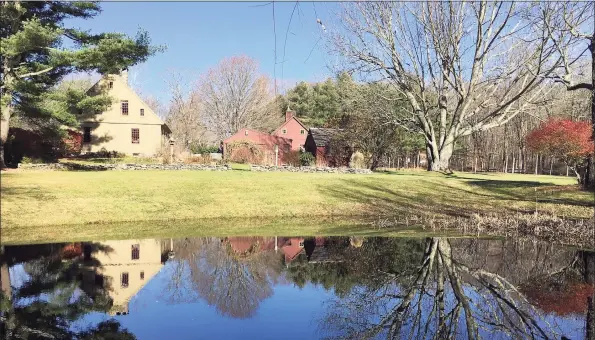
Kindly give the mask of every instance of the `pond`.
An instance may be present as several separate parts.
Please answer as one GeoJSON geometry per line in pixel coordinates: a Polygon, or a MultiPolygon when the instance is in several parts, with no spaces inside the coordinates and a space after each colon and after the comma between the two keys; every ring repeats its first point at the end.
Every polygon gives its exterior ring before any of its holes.
{"type": "Polygon", "coordinates": [[[2,293],[2,332],[7,338],[212,339],[362,339],[393,338],[426,339],[438,338],[489,339],[527,338],[548,339],[581,339],[595,337],[595,308],[593,304],[595,252],[537,242],[494,239],[346,237],[209,237],[176,239],[146,239],[10,246],[3,247],[1,274],[2,293]]]}

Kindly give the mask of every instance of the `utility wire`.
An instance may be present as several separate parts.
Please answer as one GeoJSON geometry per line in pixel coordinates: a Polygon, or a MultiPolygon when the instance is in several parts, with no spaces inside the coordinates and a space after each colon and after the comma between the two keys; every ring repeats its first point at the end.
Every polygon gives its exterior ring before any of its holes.
{"type": "Polygon", "coordinates": [[[275,8],[275,3],[273,0],[272,4],[273,12],[273,19],[274,39],[274,86],[275,96],[277,96],[277,80],[276,75],[277,55],[277,48],[276,29],[275,8]]]}
{"type": "Polygon", "coordinates": [[[290,18],[286,31],[284,44],[283,51],[282,73],[282,83],[284,83],[284,66],[286,54],[286,45],[289,31],[293,16],[295,11],[299,4],[299,0],[298,2],[297,0],[293,8],[290,18]]]}

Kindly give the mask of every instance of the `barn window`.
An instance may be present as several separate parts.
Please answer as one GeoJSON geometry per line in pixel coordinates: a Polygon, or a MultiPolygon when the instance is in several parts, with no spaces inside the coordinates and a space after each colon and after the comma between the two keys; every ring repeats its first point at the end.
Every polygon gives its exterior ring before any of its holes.
{"type": "Polygon", "coordinates": [[[83,130],[84,130],[83,137],[83,142],[86,143],[90,143],[91,141],[91,128],[89,127],[84,127],[83,130]]]}
{"type": "Polygon", "coordinates": [[[128,107],[128,102],[127,100],[123,100],[122,102],[121,100],[121,111],[122,115],[128,115],[128,111],[129,105],[128,107]]]}
{"type": "Polygon", "coordinates": [[[144,108],[141,108],[140,111],[140,116],[144,116],[144,108]]]}
{"type": "Polygon", "coordinates": [[[138,144],[140,140],[140,136],[139,129],[137,128],[132,128],[131,131],[132,139],[132,143],[134,144],[138,144]]]}
{"type": "Polygon", "coordinates": [[[138,260],[140,257],[140,245],[138,244],[133,244],[131,248],[131,259],[134,260],[138,260]]]}
{"type": "Polygon", "coordinates": [[[129,283],[129,273],[127,272],[125,272],[121,274],[121,287],[125,288],[128,287],[129,283]]]}
{"type": "Polygon", "coordinates": [[[301,135],[304,135],[305,134],[305,130],[303,129],[301,129],[300,132],[301,135]]]}
{"type": "Polygon", "coordinates": [[[286,128],[285,130],[284,128],[282,131],[282,134],[286,134],[287,132],[286,128]]]}

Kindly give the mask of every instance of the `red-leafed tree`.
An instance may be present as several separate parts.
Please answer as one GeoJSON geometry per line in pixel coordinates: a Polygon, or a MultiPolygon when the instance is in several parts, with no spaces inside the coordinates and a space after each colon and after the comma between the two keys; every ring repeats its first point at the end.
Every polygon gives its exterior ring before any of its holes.
{"type": "Polygon", "coordinates": [[[589,122],[585,121],[576,121],[565,119],[550,119],[538,128],[530,132],[527,137],[527,144],[529,148],[537,152],[560,159],[574,171],[580,184],[583,183],[587,165],[587,158],[594,153],[594,149],[593,142],[591,138],[591,126],[589,122]]]}

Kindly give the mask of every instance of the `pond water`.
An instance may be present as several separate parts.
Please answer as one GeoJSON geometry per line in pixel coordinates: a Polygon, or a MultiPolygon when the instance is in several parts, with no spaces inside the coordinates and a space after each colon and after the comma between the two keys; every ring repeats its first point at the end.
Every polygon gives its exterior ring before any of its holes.
{"type": "Polygon", "coordinates": [[[210,339],[347,339],[406,338],[412,339],[453,338],[520,339],[524,338],[579,339],[593,337],[595,313],[593,302],[595,253],[538,242],[484,239],[344,237],[211,237],[175,239],[147,239],[11,246],[4,246],[2,257],[2,334],[9,338],[210,339]]]}

